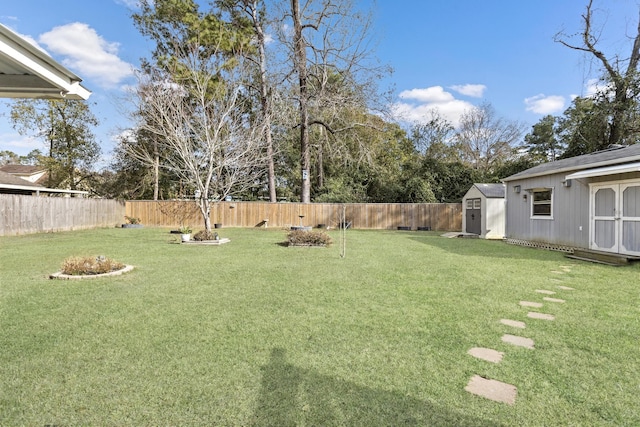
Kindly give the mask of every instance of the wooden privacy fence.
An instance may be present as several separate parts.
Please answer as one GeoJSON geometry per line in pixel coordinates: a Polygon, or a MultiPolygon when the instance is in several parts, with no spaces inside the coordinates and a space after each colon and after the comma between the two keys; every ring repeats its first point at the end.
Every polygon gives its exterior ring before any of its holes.
{"type": "MultiPolygon", "coordinates": [[[[218,202],[211,205],[211,224],[219,223],[226,227],[286,227],[302,225],[316,227],[321,225],[331,228],[338,227],[344,215],[351,227],[361,229],[395,229],[405,227],[415,230],[421,227],[442,231],[460,231],[462,226],[462,207],[460,203],[443,204],[322,204],[248,202],[218,202]]],[[[176,227],[188,224],[196,229],[202,229],[203,223],[199,210],[194,201],[127,201],[126,206],[126,215],[140,218],[141,222],[146,225],[176,227]]]]}
{"type": "Polygon", "coordinates": [[[11,235],[104,227],[111,227],[124,222],[125,204],[114,200],[75,198],[61,197],[41,197],[26,195],[18,195],[0,194],[0,235],[11,235]]]}

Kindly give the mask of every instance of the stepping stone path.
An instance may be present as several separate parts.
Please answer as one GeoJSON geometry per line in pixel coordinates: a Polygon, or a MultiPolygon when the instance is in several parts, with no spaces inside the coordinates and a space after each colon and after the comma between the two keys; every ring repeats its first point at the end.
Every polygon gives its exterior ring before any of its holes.
{"type": "Polygon", "coordinates": [[[524,322],[506,319],[501,319],[500,322],[505,325],[523,329],[527,326],[526,325],[524,322]]]}
{"type": "Polygon", "coordinates": [[[542,303],[526,301],[520,301],[519,304],[524,307],[531,307],[536,308],[540,308],[544,305],[542,303]]]}
{"type": "Polygon", "coordinates": [[[504,353],[492,349],[484,348],[471,348],[468,352],[471,356],[490,362],[495,363],[499,363],[502,359],[504,353]]]}
{"type": "Polygon", "coordinates": [[[534,342],[532,339],[508,334],[502,336],[502,341],[510,344],[531,349],[534,349],[534,342]]]}
{"type": "MultiPolygon", "coordinates": [[[[517,387],[513,385],[496,380],[485,378],[475,374],[464,389],[468,392],[494,401],[511,405],[515,404],[517,393],[517,387]]],[[[505,353],[492,349],[479,347],[475,347],[467,351],[469,355],[493,363],[500,363],[505,353]]],[[[532,339],[509,334],[502,335],[502,341],[506,343],[530,349],[535,349],[533,340],[532,339]]],[[[555,316],[551,314],[535,312],[527,312],[527,318],[551,321],[555,320],[555,316]]],[[[522,329],[526,328],[526,324],[520,321],[507,319],[501,319],[500,322],[505,325],[522,329]]],[[[520,301],[519,305],[523,307],[539,308],[543,307],[543,303],[531,301],[520,301]]],[[[551,273],[562,275],[571,271],[571,266],[560,266],[561,271],[551,269],[551,273]]],[[[565,303],[565,300],[546,296],[542,298],[544,301],[556,303],[565,303]]],[[[543,289],[536,289],[535,293],[546,295],[555,295],[557,292],[543,289]]],[[[561,290],[572,291],[576,289],[567,286],[559,285],[556,287],[561,290]]],[[[550,278],[550,282],[563,283],[562,279],[550,278]]]]}
{"type": "Polygon", "coordinates": [[[555,316],[550,314],[541,313],[535,312],[528,312],[527,317],[535,319],[547,320],[551,321],[555,320],[555,316]]]}
{"type": "Polygon", "coordinates": [[[495,380],[488,379],[475,375],[471,379],[465,389],[467,391],[473,394],[495,401],[512,405],[514,404],[517,394],[517,388],[513,385],[495,380]]]}

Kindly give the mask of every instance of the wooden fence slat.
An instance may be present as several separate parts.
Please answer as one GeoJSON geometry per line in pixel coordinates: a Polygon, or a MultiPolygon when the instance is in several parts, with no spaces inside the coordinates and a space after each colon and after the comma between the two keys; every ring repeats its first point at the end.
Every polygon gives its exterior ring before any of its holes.
{"type": "MultiPolygon", "coordinates": [[[[352,222],[352,227],[362,229],[396,229],[400,226],[409,226],[414,230],[420,227],[430,227],[434,230],[443,231],[459,231],[462,227],[462,205],[458,203],[422,204],[321,204],[246,202],[219,202],[211,204],[211,223],[221,223],[226,227],[248,227],[263,226],[266,218],[269,227],[289,227],[300,224],[300,215],[303,215],[302,225],[317,227],[319,223],[331,228],[338,227],[342,213],[342,207],[346,206],[346,220],[352,222]]],[[[182,225],[189,225],[197,229],[203,226],[201,215],[194,201],[127,201],[126,206],[126,215],[140,218],[142,223],[151,226],[161,226],[178,227],[182,225]]]]}
{"type": "Polygon", "coordinates": [[[0,235],[12,235],[103,227],[111,227],[124,223],[125,203],[113,200],[75,198],[63,197],[41,197],[25,195],[0,194],[0,235]]]}

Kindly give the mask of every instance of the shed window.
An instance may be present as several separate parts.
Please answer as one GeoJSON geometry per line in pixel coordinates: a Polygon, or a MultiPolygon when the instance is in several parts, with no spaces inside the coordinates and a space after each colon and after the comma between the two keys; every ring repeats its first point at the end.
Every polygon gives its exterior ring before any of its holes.
{"type": "Polygon", "coordinates": [[[532,217],[536,217],[551,218],[553,210],[552,211],[553,200],[552,193],[552,189],[548,188],[543,189],[536,189],[532,190],[532,217]]]}

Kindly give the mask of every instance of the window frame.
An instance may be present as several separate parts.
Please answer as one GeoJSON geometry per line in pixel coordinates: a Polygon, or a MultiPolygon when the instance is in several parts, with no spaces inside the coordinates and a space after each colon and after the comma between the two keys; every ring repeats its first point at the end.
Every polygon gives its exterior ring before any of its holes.
{"type": "Polygon", "coordinates": [[[555,192],[553,187],[543,187],[541,188],[535,188],[530,190],[530,197],[531,201],[530,206],[530,219],[539,219],[554,220],[554,194],[555,192]],[[535,213],[535,206],[545,206],[547,205],[549,206],[549,213],[535,213]],[[548,193],[549,193],[549,199],[536,200],[536,193],[548,193]]]}

